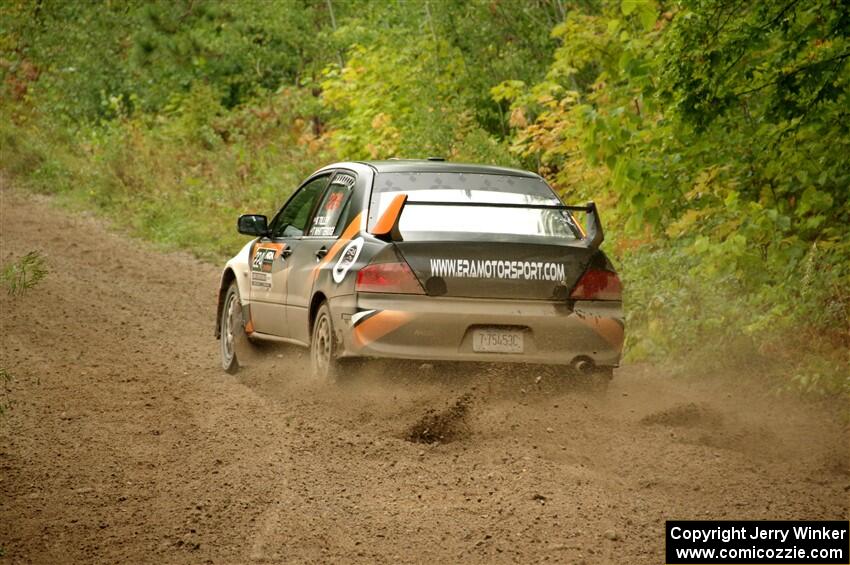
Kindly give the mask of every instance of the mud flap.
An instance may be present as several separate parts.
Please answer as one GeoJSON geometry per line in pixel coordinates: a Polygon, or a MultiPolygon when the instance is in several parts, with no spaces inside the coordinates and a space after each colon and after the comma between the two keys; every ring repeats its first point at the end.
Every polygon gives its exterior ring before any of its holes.
{"type": "Polygon", "coordinates": [[[257,344],[251,340],[250,336],[253,332],[253,325],[250,312],[250,305],[241,305],[241,320],[234,320],[233,327],[238,328],[235,330],[233,347],[240,366],[245,367],[253,365],[259,359],[260,355],[257,344]]]}

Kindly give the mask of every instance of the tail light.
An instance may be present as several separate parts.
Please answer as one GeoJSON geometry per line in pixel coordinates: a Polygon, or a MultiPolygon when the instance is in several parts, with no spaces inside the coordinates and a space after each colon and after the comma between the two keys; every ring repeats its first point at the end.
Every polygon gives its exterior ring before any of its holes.
{"type": "Polygon", "coordinates": [[[356,291],[363,292],[410,294],[424,294],[422,287],[411,269],[406,262],[390,262],[370,264],[361,269],[357,274],[356,291]]]}
{"type": "Polygon", "coordinates": [[[571,294],[570,298],[577,300],[622,300],[622,285],[620,280],[616,273],[598,268],[590,268],[584,274],[578,282],[571,294]]]}

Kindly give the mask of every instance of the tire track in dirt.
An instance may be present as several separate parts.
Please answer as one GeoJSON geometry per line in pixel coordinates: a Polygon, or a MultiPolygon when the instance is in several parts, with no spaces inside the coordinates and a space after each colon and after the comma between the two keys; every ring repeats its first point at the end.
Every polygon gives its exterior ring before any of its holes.
{"type": "Polygon", "coordinates": [[[827,410],[773,397],[731,377],[709,382],[668,381],[649,366],[621,369],[606,398],[559,389],[549,373],[502,368],[468,371],[380,364],[353,382],[329,389],[305,380],[306,356],[292,348],[269,348],[266,357],[233,378],[219,370],[213,328],[218,269],[112,232],[91,217],[58,209],[48,199],[26,196],[7,188],[0,192],[0,257],[4,262],[35,248],[45,253],[51,272],[45,282],[22,298],[0,297],[1,365],[13,375],[11,398],[16,403],[0,423],[0,544],[9,562],[311,562],[322,561],[658,563],[663,551],[663,526],[666,518],[848,518],[848,433],[827,410]],[[468,392],[473,396],[460,437],[448,444],[426,445],[407,442],[405,434],[426,412],[444,410],[468,392]]]}

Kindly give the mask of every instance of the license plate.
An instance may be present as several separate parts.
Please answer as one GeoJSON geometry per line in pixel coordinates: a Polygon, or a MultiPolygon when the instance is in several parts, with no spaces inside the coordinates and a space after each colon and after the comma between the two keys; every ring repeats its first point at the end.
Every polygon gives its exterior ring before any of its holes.
{"type": "Polygon", "coordinates": [[[523,353],[524,349],[523,332],[520,330],[514,330],[493,328],[475,329],[473,335],[473,351],[478,352],[513,353],[523,353]]]}

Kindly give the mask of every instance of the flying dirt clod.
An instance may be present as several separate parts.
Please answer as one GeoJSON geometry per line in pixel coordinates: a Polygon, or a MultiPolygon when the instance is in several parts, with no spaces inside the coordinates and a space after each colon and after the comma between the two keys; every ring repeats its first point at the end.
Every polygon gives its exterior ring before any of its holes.
{"type": "Polygon", "coordinates": [[[410,427],[405,435],[405,439],[412,442],[430,444],[439,442],[444,443],[456,440],[464,433],[469,431],[467,417],[473,402],[473,394],[465,393],[458,398],[454,403],[445,409],[438,412],[430,408],[421,418],[410,427]]]}

